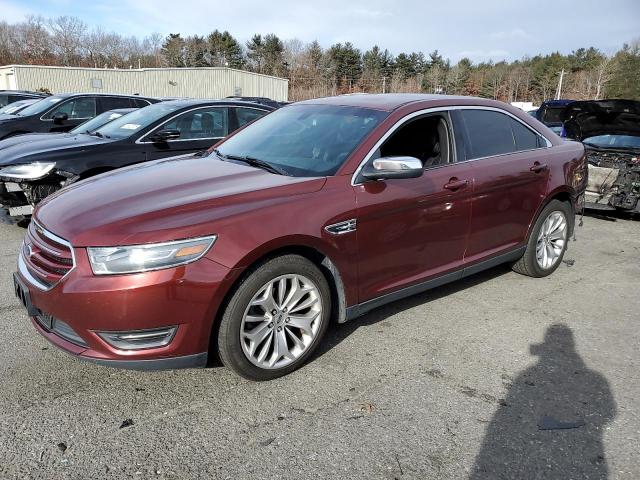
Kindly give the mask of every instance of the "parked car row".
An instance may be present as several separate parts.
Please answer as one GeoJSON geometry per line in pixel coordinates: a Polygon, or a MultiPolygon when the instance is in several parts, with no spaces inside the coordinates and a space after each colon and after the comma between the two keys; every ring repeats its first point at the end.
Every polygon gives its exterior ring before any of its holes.
{"type": "Polygon", "coordinates": [[[401,94],[351,95],[311,100],[277,108],[233,101],[222,102],[168,101],[131,112],[97,129],[46,140],[48,153],[42,157],[36,141],[0,149],[21,152],[21,163],[57,186],[85,171],[108,163],[109,168],[130,165],[67,186],[38,203],[20,252],[13,284],[36,329],[56,346],[85,360],[123,368],[158,369],[203,366],[218,355],[224,364],[246,378],[265,381],[297,370],[317,348],[331,321],[346,322],[382,305],[506,262],[516,271],[536,278],[551,274],[560,265],[573,229],[575,213],[581,208],[587,179],[586,155],[581,143],[565,141],[529,115],[501,102],[476,98],[401,94]],[[59,159],[77,145],[79,153],[66,163],[59,159]],[[201,154],[181,155],[192,144],[201,154]]]}
{"type": "Polygon", "coordinates": [[[273,110],[273,106],[242,101],[214,100],[178,100],[158,102],[154,99],[122,96],[67,95],[50,97],[18,113],[17,118],[7,121],[6,131],[12,130],[12,136],[0,142],[0,202],[11,216],[30,215],[35,205],[56,190],[80,180],[121,167],[147,161],[205,150],[227,135],[249,122],[273,110]],[[85,121],[67,134],[53,133],[35,133],[16,135],[16,129],[53,132],[77,123],[81,116],[85,121]],[[99,113],[109,106],[126,108],[99,113]],[[147,106],[134,111],[130,107],[147,106]]]}
{"type": "Polygon", "coordinates": [[[47,93],[19,90],[0,90],[0,107],[4,107],[8,105],[18,101],[29,100],[39,100],[49,95],[47,93]]]}
{"type": "Polygon", "coordinates": [[[62,94],[47,97],[17,112],[0,116],[0,139],[22,134],[36,132],[66,132],[101,113],[114,109],[123,108],[140,108],[158,102],[158,99],[133,96],[110,94],[62,94]]]}

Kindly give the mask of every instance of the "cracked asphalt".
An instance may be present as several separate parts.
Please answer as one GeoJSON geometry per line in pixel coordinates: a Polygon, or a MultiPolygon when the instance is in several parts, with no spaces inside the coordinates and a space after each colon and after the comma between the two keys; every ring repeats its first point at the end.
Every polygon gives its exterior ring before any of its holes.
{"type": "Polygon", "coordinates": [[[82,362],[54,348],[34,330],[13,294],[10,276],[24,229],[0,221],[0,439],[0,478],[85,479],[89,478],[328,479],[599,478],[640,479],[640,427],[639,334],[640,222],[587,217],[565,257],[567,261],[548,279],[528,279],[501,267],[374,311],[360,319],[331,329],[320,352],[301,370],[273,382],[253,383],[240,379],[224,368],[147,373],[115,370],[82,362]]]}

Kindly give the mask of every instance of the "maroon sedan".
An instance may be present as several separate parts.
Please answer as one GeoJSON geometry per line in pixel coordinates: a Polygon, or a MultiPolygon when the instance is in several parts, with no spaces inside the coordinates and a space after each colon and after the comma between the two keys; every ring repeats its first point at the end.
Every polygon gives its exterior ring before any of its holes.
{"type": "Polygon", "coordinates": [[[15,287],[38,331],[55,345],[79,357],[102,364],[137,369],[162,369],[203,366],[215,355],[240,375],[254,380],[273,379],[299,368],[318,345],[332,320],[346,322],[380,305],[450,282],[502,263],[511,263],[517,272],[539,278],[550,274],[560,265],[586,185],[586,163],[582,144],[563,141],[531,116],[502,103],[478,98],[419,95],[354,95],[312,100],[283,107],[234,134],[204,156],[164,160],[143,164],[80,182],[45,200],[36,211],[19,256],[15,287]]]}

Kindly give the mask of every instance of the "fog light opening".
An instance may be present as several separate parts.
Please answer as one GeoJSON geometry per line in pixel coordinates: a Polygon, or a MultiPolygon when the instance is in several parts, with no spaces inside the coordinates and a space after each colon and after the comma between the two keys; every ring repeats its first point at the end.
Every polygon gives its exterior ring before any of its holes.
{"type": "Polygon", "coordinates": [[[112,347],[122,350],[137,350],[163,347],[168,345],[173,339],[177,330],[177,326],[173,326],[157,329],[144,330],[113,332],[95,332],[98,336],[112,347]]]}

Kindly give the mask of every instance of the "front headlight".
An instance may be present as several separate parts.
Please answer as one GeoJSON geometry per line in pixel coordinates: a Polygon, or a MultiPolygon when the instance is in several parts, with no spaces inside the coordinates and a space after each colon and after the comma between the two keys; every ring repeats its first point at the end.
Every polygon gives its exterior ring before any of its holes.
{"type": "Polygon", "coordinates": [[[0,176],[18,180],[38,180],[48,175],[55,166],[55,162],[37,162],[35,163],[9,166],[0,170],[0,176]]]}
{"type": "Polygon", "coordinates": [[[164,243],[114,247],[89,247],[87,250],[93,273],[97,275],[136,273],[169,268],[193,262],[204,256],[216,240],[216,235],[198,238],[164,243]]]}

